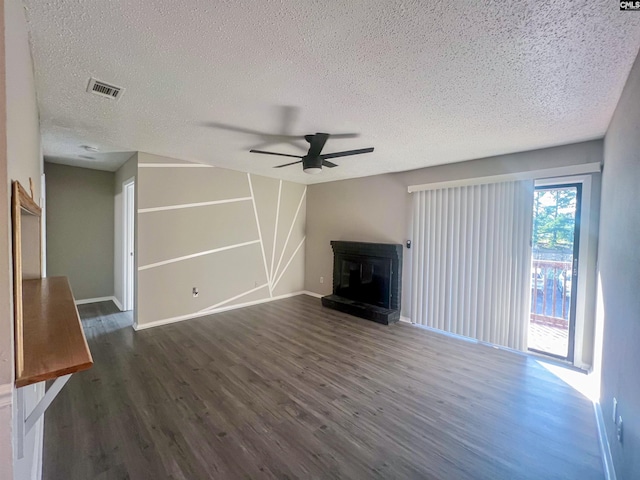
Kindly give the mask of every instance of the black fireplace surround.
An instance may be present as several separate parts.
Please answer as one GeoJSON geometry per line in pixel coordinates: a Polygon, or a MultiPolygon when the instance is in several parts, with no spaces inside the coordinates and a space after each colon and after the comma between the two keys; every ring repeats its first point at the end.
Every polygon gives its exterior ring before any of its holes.
{"type": "Polygon", "coordinates": [[[333,294],[321,298],[323,306],[334,309],[383,324],[387,324],[398,321],[400,316],[403,245],[397,244],[370,243],[345,241],[331,241],[334,254],[333,281],[333,294]]]}

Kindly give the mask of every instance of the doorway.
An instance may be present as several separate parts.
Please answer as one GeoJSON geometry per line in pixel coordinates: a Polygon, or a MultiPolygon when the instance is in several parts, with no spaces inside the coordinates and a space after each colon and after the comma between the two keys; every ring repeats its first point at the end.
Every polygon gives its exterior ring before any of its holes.
{"type": "Polygon", "coordinates": [[[125,311],[133,310],[134,306],[135,263],[135,258],[134,254],[135,248],[135,179],[131,178],[123,183],[123,263],[123,272],[124,276],[123,283],[124,290],[123,294],[124,306],[125,311]]]}
{"type": "Polygon", "coordinates": [[[531,308],[530,312],[528,346],[529,350],[572,362],[574,358],[577,286],[580,240],[580,228],[582,189],[582,183],[569,183],[552,185],[536,186],[534,193],[532,241],[531,308]]]}

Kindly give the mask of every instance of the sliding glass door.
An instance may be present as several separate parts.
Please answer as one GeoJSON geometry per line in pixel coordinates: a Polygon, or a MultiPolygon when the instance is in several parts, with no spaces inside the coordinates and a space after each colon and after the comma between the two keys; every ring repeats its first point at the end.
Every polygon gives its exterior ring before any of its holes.
{"type": "Polygon", "coordinates": [[[570,184],[547,185],[535,188],[533,208],[531,289],[531,306],[528,337],[528,349],[533,351],[573,362],[576,312],[576,290],[578,271],[578,262],[582,183],[570,184]]]}

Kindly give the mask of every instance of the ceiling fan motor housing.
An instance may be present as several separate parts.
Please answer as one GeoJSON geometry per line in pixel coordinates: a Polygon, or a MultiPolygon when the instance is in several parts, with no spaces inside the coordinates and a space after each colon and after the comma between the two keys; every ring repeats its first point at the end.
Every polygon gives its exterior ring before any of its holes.
{"type": "MultiPolygon", "coordinates": [[[[251,149],[250,152],[253,153],[299,158],[300,160],[276,166],[273,168],[281,168],[302,163],[304,173],[317,174],[322,172],[322,166],[333,168],[339,166],[327,160],[334,158],[343,157],[373,152],[373,147],[362,149],[352,150],[322,154],[322,150],[326,142],[331,135],[324,133],[317,133],[314,135],[309,134],[304,137],[310,145],[307,155],[302,156],[273,152],[251,149]]],[[[352,134],[342,134],[348,136],[352,136],[352,134]]]]}
{"type": "Polygon", "coordinates": [[[303,172],[310,174],[319,174],[322,170],[322,157],[314,157],[306,156],[302,158],[303,166],[303,172]]]}

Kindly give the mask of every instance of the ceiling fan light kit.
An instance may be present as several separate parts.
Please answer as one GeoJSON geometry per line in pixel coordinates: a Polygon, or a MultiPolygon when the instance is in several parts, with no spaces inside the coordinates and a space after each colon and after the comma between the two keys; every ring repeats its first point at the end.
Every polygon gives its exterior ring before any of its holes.
{"type": "Polygon", "coordinates": [[[293,155],[252,149],[250,152],[253,153],[299,158],[302,160],[276,166],[273,168],[280,168],[300,163],[302,163],[303,171],[309,174],[316,174],[321,173],[323,167],[331,168],[339,166],[326,159],[369,153],[374,151],[373,147],[362,149],[338,152],[326,154],[322,154],[322,150],[326,142],[331,135],[326,133],[318,133],[314,134],[305,135],[305,139],[310,145],[307,155],[303,156],[293,155]]]}

